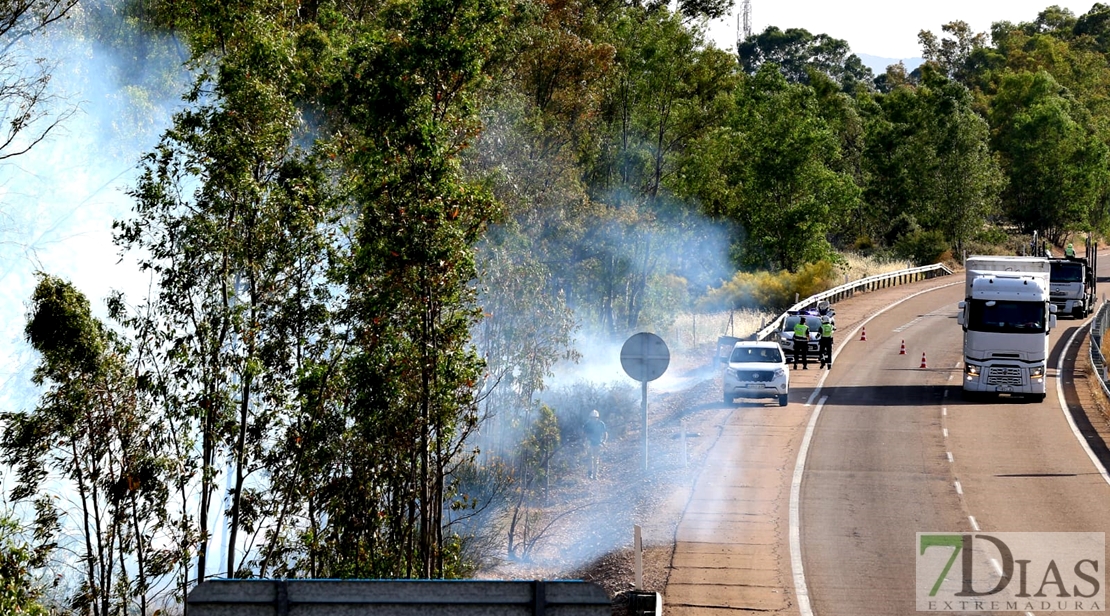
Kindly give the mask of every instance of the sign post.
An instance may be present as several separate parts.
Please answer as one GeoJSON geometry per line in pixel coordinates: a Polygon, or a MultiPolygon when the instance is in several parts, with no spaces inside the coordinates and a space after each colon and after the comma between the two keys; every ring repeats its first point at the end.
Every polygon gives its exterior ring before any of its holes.
{"type": "Polygon", "coordinates": [[[643,471],[648,469],[647,382],[657,379],[664,374],[669,364],[670,356],[666,343],[656,334],[641,332],[630,337],[622,347],[620,355],[622,367],[630,377],[641,382],[641,407],[643,443],[643,471]]]}

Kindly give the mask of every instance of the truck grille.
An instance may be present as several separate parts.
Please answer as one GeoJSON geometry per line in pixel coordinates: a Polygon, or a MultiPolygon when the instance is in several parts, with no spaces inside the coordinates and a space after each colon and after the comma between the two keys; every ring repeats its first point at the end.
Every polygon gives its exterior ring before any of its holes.
{"type": "Polygon", "coordinates": [[[773,380],[775,374],[771,371],[738,371],[737,375],[738,381],[749,382],[768,382],[773,380]]]}
{"type": "Polygon", "coordinates": [[[987,384],[992,385],[1004,385],[1019,386],[1023,384],[1023,376],[1021,367],[1005,366],[991,366],[987,376],[987,384]]]}

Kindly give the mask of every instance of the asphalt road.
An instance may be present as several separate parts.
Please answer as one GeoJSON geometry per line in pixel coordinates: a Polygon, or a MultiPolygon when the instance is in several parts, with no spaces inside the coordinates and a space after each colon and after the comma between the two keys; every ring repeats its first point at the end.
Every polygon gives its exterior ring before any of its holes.
{"type": "MultiPolygon", "coordinates": [[[[1110,527],[1110,486],[1078,441],[1060,405],[1056,389],[1056,367],[1066,344],[1083,322],[1062,318],[1052,333],[1048,398],[1040,404],[1009,398],[965,403],[960,395],[962,371],[962,332],[954,318],[963,288],[963,274],[857,296],[837,305],[838,355],[831,371],[792,371],[791,404],[783,409],[757,402],[739,404],[728,417],[696,483],[677,530],[670,576],[665,591],[666,613],[679,616],[716,614],[891,615],[916,613],[916,553],[918,532],[976,533],[1073,531],[1105,533],[1110,527]]],[[[1078,337],[1064,362],[1066,384],[1082,337],[1078,337]]],[[[1100,440],[1094,454],[1110,459],[1100,440]]],[[[1076,395],[1068,385],[1067,397],[1074,408],[1076,395]]],[[[1086,418],[1079,408],[1074,417],[1082,425],[1086,418]]],[[[1029,585],[1040,586],[1040,573],[1029,585]]]]}
{"type": "MultiPolygon", "coordinates": [[[[1042,404],[1007,398],[966,403],[959,394],[962,371],[962,332],[955,320],[962,284],[931,291],[892,308],[867,323],[867,342],[852,341],[843,348],[837,362],[853,369],[831,372],[819,394],[824,403],[815,426],[799,494],[800,548],[813,613],[823,616],[915,614],[916,532],[1107,532],[1110,528],[1110,488],[1074,434],[1057,398],[1055,365],[1080,322],[1062,318],[1052,333],[1048,397],[1042,404]],[[906,355],[898,354],[904,339],[906,355]],[[927,368],[919,367],[924,352],[927,368]]],[[[961,613],[988,613],[964,607],[961,613]]],[[[1051,585],[1045,595],[1052,597],[1057,589],[1051,585]]],[[[1040,573],[1031,585],[1044,582],[1040,573]]]]}

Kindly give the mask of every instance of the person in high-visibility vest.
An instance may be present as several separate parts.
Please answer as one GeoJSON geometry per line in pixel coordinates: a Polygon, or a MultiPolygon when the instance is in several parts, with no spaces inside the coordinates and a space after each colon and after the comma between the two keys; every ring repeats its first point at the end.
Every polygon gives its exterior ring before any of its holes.
{"type": "Polygon", "coordinates": [[[793,370],[798,368],[799,355],[803,363],[803,369],[808,369],[808,358],[809,328],[804,317],[800,317],[799,323],[794,326],[793,343],[793,370]]]}
{"type": "Polygon", "coordinates": [[[1075,251],[1072,243],[1069,243],[1065,250],[1065,256],[1069,258],[1075,258],[1075,251]]]}
{"type": "Polygon", "coordinates": [[[833,335],[835,328],[829,317],[826,316],[821,318],[822,324],[820,330],[819,346],[820,346],[819,356],[821,363],[820,367],[831,369],[832,359],[833,335]]]}

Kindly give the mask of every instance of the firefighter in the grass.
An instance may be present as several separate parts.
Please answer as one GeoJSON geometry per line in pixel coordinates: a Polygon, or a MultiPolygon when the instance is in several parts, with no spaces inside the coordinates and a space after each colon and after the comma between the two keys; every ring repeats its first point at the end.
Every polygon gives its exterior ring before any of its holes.
{"type": "Polygon", "coordinates": [[[794,326],[793,339],[793,369],[797,370],[799,359],[801,359],[803,365],[803,369],[808,369],[808,347],[810,330],[806,322],[805,317],[801,317],[798,323],[794,326]]]}
{"type": "Polygon", "coordinates": [[[821,319],[822,324],[820,328],[819,349],[820,367],[831,369],[832,360],[833,338],[833,334],[835,327],[828,316],[823,316],[821,319]]]}

